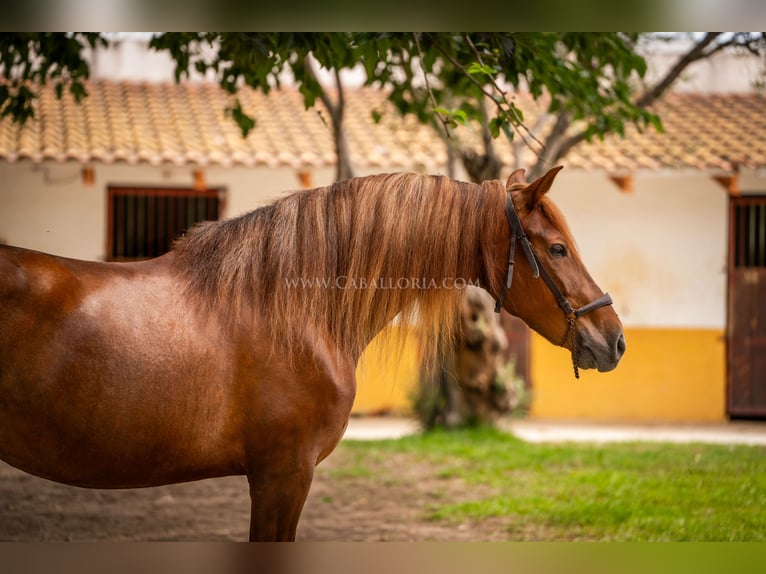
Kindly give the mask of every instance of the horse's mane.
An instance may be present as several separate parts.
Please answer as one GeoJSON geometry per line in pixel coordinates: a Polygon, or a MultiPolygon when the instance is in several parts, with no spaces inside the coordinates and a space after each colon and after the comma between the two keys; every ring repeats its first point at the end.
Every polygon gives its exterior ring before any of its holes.
{"type": "Polygon", "coordinates": [[[212,306],[226,310],[243,320],[256,318],[291,347],[301,343],[308,330],[323,333],[356,357],[373,336],[400,311],[402,320],[416,319],[431,351],[454,336],[462,290],[442,287],[480,278],[463,276],[467,269],[477,269],[477,259],[490,269],[497,265],[491,246],[505,201],[505,187],[497,181],[480,185],[454,181],[445,177],[405,173],[361,177],[310,190],[292,193],[266,206],[236,218],[199,224],[175,244],[176,262],[189,290],[212,306]]]}

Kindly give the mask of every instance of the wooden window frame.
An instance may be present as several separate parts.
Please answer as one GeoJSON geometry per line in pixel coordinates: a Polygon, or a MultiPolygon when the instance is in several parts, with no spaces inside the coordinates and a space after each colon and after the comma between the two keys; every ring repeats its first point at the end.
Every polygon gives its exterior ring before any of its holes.
{"type": "Polygon", "coordinates": [[[175,239],[193,224],[200,221],[220,218],[225,208],[225,190],[221,188],[211,188],[200,190],[185,187],[133,186],[112,185],[107,187],[107,222],[106,261],[137,261],[159,256],[170,250],[175,239]],[[198,199],[207,199],[204,217],[199,217],[197,213],[189,213],[189,209],[199,210],[199,203],[195,208],[190,208],[191,203],[184,203],[188,212],[184,214],[178,211],[179,200],[198,199]],[[132,232],[133,237],[141,232],[145,234],[144,245],[145,249],[133,248],[126,245],[132,232]],[[130,215],[123,210],[133,210],[134,222],[129,221],[130,215]],[[134,207],[128,207],[130,202],[134,202],[134,207]],[[176,231],[170,236],[171,229],[176,231]]]}

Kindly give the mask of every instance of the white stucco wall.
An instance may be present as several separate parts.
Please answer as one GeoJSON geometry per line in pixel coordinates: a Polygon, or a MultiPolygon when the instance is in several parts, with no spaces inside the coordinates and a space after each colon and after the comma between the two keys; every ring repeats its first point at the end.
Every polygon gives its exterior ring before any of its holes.
{"type": "MultiPolygon", "coordinates": [[[[689,65],[670,89],[676,92],[720,93],[743,93],[752,92],[763,75],[763,63],[760,57],[743,50],[730,50],[716,53],[714,57],[700,60],[689,65]]],[[[658,80],[668,72],[691,46],[691,42],[680,40],[672,43],[656,42],[645,45],[640,51],[646,59],[648,66],[645,81],[650,85],[658,80]]]]}
{"type": "Polygon", "coordinates": [[[595,280],[613,296],[617,310],[626,326],[633,327],[712,328],[722,329],[725,324],[728,195],[725,190],[707,175],[694,172],[657,172],[639,173],[634,176],[634,190],[630,193],[621,192],[605,175],[565,170],[556,181],[551,196],[566,215],[585,262],[595,280]]]}
{"type": "Polygon", "coordinates": [[[10,244],[61,255],[86,259],[103,259],[106,234],[106,194],[100,186],[84,187],[81,181],[79,164],[35,164],[24,161],[16,163],[0,162],[0,241],[10,244]]]}

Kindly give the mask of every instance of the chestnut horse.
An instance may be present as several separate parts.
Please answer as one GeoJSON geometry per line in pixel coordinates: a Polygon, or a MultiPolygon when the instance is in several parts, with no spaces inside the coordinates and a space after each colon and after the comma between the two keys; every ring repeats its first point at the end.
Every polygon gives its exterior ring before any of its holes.
{"type": "Polygon", "coordinates": [[[228,475],[247,475],[251,499],[250,540],[293,540],[316,465],[331,453],[343,435],[355,395],[355,366],[365,345],[396,316],[419,321],[431,350],[450,343],[457,324],[462,283],[476,280],[496,298],[506,291],[506,276],[515,278],[503,306],[553,343],[577,349],[576,366],[607,371],[616,367],[624,349],[622,326],[608,300],[574,323],[536,273],[532,259],[521,258],[508,273],[508,252],[517,237],[506,220],[507,200],[531,243],[535,259],[572,304],[581,305],[605,296],[585,270],[561,213],[546,196],[558,169],[527,185],[519,169],[506,182],[462,183],[439,176],[392,174],[358,178],[288,195],[265,207],[236,218],[197,225],[168,254],[152,260],[130,263],[85,262],[12,247],[0,247],[0,458],[24,471],[58,482],[90,488],[147,487],[228,475]]]}

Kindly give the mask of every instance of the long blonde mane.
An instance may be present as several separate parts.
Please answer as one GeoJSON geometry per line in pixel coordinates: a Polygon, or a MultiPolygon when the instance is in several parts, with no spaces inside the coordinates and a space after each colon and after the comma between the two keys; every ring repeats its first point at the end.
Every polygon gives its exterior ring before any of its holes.
{"type": "Polygon", "coordinates": [[[428,348],[434,350],[454,337],[460,305],[461,283],[496,276],[497,263],[492,248],[506,196],[503,183],[496,181],[479,185],[455,181],[445,177],[406,173],[377,175],[335,183],[327,187],[292,193],[269,205],[233,219],[204,223],[194,228],[175,245],[176,261],[189,290],[212,308],[224,309],[244,320],[248,317],[261,322],[292,349],[303,340],[308,326],[330,337],[341,349],[358,357],[371,338],[399,313],[403,321],[417,320],[428,348]],[[466,271],[480,269],[488,269],[479,277],[465,277],[466,271]]]}

